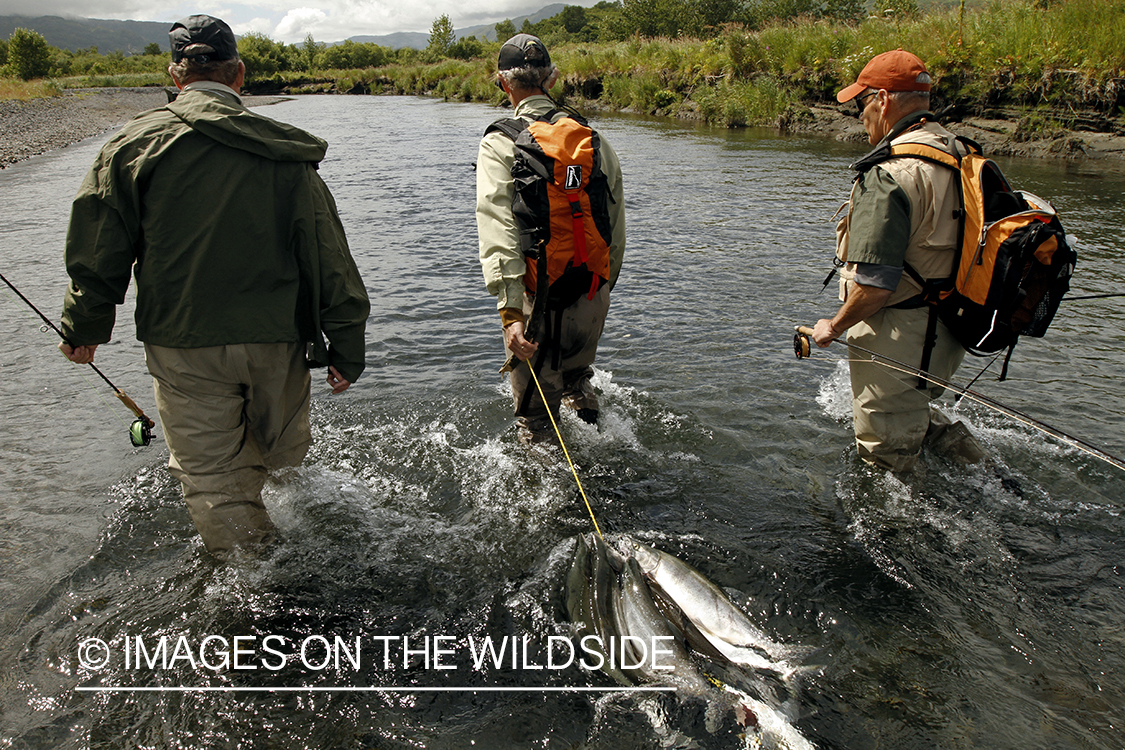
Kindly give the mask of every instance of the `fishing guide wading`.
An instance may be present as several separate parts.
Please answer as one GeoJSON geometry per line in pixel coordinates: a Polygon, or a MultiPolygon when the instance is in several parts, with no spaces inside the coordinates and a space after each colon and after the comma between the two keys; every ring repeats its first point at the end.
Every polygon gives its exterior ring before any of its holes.
{"type": "Polygon", "coordinates": [[[168,70],[180,93],[166,106],[140,113],[103,145],[72,203],[64,256],[69,282],[63,302],[61,330],[77,347],[59,346],[73,363],[92,362],[97,347],[112,340],[117,306],[123,304],[132,278],[136,279],[135,336],[142,342],[169,457],[168,472],[179,481],[191,518],[208,552],[221,558],[235,552],[255,555],[279,537],[261,494],[270,472],[301,464],[313,440],[309,418],[311,367],[327,367],[326,381],[334,395],[344,393],[365,371],[365,333],[370,304],[329,189],[317,171],[328,144],[313,134],[248,110],[239,94],[247,73],[233,32],[223,20],[200,14],[181,19],[168,30],[173,61],[168,70]]]}
{"type": "Polygon", "coordinates": [[[756,731],[766,745],[800,750],[811,747],[793,726],[793,668],[784,657],[797,653],[767,639],[720,590],[683,562],[622,537],[619,550],[607,545],[558,425],[559,403],[568,403],[582,421],[597,423],[597,399],[588,381],[609,303],[609,292],[618,277],[625,244],[624,206],[620,168],[611,147],[575,113],[562,111],[546,93],[559,75],[541,41],[523,33],[508,40],[500,50],[497,81],[515,108],[515,117],[494,122],[481,142],[477,166],[477,220],[481,262],[488,290],[497,297],[509,357],[500,372],[509,372],[522,440],[558,442],[594,525],[594,534],[577,537],[566,585],[568,614],[579,648],[599,650],[601,671],[623,686],[664,685],[676,688],[677,698],[702,700],[712,734],[736,722],[744,729],[730,736],[756,731]],[[671,669],[658,667],[639,645],[665,643],[671,669]]]}
{"type": "MultiPolygon", "coordinates": [[[[924,445],[956,462],[970,464],[983,460],[986,454],[964,423],[951,421],[931,406],[960,366],[967,351],[982,356],[1007,349],[1009,358],[1020,335],[1043,336],[1068,286],[1076,259],[1054,210],[1047,201],[1012,189],[996,164],[981,155],[979,146],[939,126],[929,110],[931,79],[922,61],[908,51],[894,50],[872,57],[854,82],[837,93],[840,103],[854,101],[873,149],[851,166],[857,172],[837,233],[833,274],[840,272],[840,306],[832,317],[819,320],[806,335],[823,348],[845,335],[859,355],[849,360],[855,445],[860,459],[878,467],[901,472],[912,470],[924,445]],[[907,362],[927,377],[904,378],[875,359],[872,352],[886,361],[907,362]]],[[[1000,378],[1007,376],[1007,357],[1000,378]]]]}
{"type": "Polygon", "coordinates": [[[855,83],[839,92],[839,102],[855,101],[874,149],[852,166],[857,172],[847,210],[837,228],[837,256],[825,288],[839,269],[842,307],[832,320],[822,320],[814,327],[797,326],[793,347],[798,359],[810,356],[810,339],[822,347],[844,342],[854,353],[850,361],[856,443],[861,459],[899,472],[911,468],[924,440],[956,460],[972,464],[984,455],[960,422],[951,424],[927,403],[947,389],[1038,429],[1117,467],[1125,468],[1124,462],[1085,442],[950,380],[966,351],[980,357],[1007,352],[999,379],[1004,381],[1012,351],[1021,336],[1043,337],[1068,289],[1077,257],[1050,202],[1012,188],[996,164],[982,156],[979,145],[933,124],[928,110],[930,78],[919,58],[899,49],[872,58],[855,83]]]}

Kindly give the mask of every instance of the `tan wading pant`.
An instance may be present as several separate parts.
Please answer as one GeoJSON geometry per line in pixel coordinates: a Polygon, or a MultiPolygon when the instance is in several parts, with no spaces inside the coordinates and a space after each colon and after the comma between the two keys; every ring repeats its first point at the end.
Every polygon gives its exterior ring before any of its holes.
{"type": "MultiPolygon", "coordinates": [[[[924,389],[917,389],[918,377],[870,362],[870,355],[852,349],[849,354],[853,404],[854,430],[859,456],[869,463],[895,471],[908,471],[914,467],[931,423],[930,401],[938,398],[945,389],[929,382],[924,389]]],[[[914,309],[885,308],[849,329],[847,341],[913,367],[920,367],[929,310],[925,307],[914,309]]],[[[927,372],[948,381],[959,367],[966,353],[943,323],[938,322],[937,339],[927,372]]],[[[960,425],[968,440],[976,443],[960,425]]]]}
{"type": "Polygon", "coordinates": [[[260,493],[270,469],[300,465],[312,440],[309,423],[310,375],[305,363],[303,343],[271,343],[183,349],[145,345],[146,362],[154,381],[155,397],[163,431],[170,452],[169,471],[181,482],[187,507],[209,553],[221,553],[237,547],[250,547],[266,541],[277,531],[262,502],[260,493]]]}
{"type": "MultiPolygon", "coordinates": [[[[541,343],[554,334],[556,315],[562,314],[561,330],[558,342],[552,341],[537,375],[553,415],[557,420],[560,406],[564,399],[574,409],[599,409],[598,400],[589,381],[610,302],[609,286],[605,284],[590,301],[585,294],[563,311],[550,311],[537,338],[541,343]],[[559,365],[556,370],[553,365],[556,345],[559,351],[559,365]]],[[[511,371],[511,386],[518,423],[532,440],[554,440],[554,433],[547,410],[527,367],[537,363],[543,348],[542,344],[540,350],[526,363],[511,371]],[[526,410],[520,415],[520,405],[528,388],[532,390],[526,410]]],[[[524,316],[530,317],[533,301],[525,293],[524,316]]]]}

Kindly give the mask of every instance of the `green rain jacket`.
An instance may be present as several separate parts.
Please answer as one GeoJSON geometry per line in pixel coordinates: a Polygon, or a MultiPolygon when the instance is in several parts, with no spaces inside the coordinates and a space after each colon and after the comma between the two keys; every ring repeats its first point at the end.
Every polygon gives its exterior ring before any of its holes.
{"type": "Polygon", "coordinates": [[[65,253],[66,267],[71,280],[64,303],[63,333],[74,346],[109,342],[115,319],[115,306],[123,303],[131,270],[137,279],[136,326],[138,340],[164,347],[191,348],[250,343],[311,342],[313,365],[334,365],[344,378],[354,383],[364,369],[364,336],[370,301],[348,247],[333,198],[316,169],[328,145],[301,129],[252,113],[233,93],[208,88],[184,91],[168,106],[138,115],[103,147],[73,202],[65,253]]]}

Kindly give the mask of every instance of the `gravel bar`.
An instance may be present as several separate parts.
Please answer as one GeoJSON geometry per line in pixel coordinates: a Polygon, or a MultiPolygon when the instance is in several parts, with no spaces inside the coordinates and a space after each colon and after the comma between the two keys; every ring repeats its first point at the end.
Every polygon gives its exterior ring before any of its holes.
{"type": "MultiPolygon", "coordinates": [[[[138,113],[168,104],[168,97],[163,87],[137,87],[133,88],[106,88],[68,90],[60,96],[29,100],[0,100],[0,169],[31,157],[119,128],[138,113]]],[[[243,97],[247,106],[258,106],[280,101],[278,97],[243,97]]]]}

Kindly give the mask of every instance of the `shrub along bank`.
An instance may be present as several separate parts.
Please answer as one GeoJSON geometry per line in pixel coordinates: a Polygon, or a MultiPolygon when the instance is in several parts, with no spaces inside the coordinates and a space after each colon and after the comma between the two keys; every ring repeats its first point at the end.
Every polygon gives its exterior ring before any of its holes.
{"type": "MultiPolygon", "coordinates": [[[[622,25],[632,14],[643,20],[643,0],[624,0],[621,4],[604,2],[581,14],[572,5],[555,17],[520,29],[543,36],[564,76],[553,94],[577,106],[699,119],[715,125],[797,127],[810,117],[810,106],[834,102],[835,91],[853,80],[870,57],[886,49],[905,48],[924,59],[935,78],[935,109],[957,116],[988,114],[1021,120],[1026,134],[1060,128],[1125,132],[1125,0],[997,0],[963,12],[957,7],[919,12],[913,0],[895,0],[906,12],[856,21],[857,13],[832,15],[823,8],[863,6],[863,2],[840,3],[784,0],[806,14],[782,18],[746,17],[743,23],[656,25],[653,29],[679,28],[677,38],[644,36],[640,27],[622,25]]],[[[308,37],[302,45],[287,45],[253,33],[239,43],[249,71],[248,93],[421,94],[461,101],[500,102],[504,98],[491,81],[499,43],[472,39],[453,43],[439,32],[450,24],[443,16],[435,21],[429,50],[399,50],[350,42],[329,47],[308,37]]],[[[144,56],[98,55],[94,49],[68,54],[55,50],[50,75],[65,87],[168,85],[167,54],[149,50],[144,56]]],[[[712,7],[698,0],[662,0],[671,7],[712,7]]],[[[765,9],[766,0],[748,0],[730,7],[765,9]]],[[[514,29],[509,21],[496,25],[502,39],[514,29]]]]}
{"type": "MultiPolygon", "coordinates": [[[[1041,0],[1007,0],[961,14],[956,8],[897,19],[870,18],[856,25],[826,18],[804,18],[768,24],[757,30],[729,23],[707,39],[634,37],[612,42],[557,41],[550,50],[564,77],[552,93],[580,106],[700,119],[716,125],[789,127],[808,117],[810,104],[834,103],[835,91],[853,81],[869,58],[886,49],[905,48],[924,59],[935,78],[935,108],[958,114],[995,114],[1039,125],[1122,132],[1125,97],[1125,0],[1070,0],[1046,4],[1041,0]]],[[[499,102],[503,97],[491,81],[498,44],[487,43],[475,59],[393,61],[377,67],[309,72],[290,71],[250,80],[257,92],[320,91],[435,95],[451,100],[499,102]]]]}

